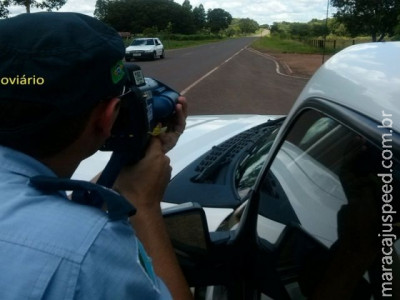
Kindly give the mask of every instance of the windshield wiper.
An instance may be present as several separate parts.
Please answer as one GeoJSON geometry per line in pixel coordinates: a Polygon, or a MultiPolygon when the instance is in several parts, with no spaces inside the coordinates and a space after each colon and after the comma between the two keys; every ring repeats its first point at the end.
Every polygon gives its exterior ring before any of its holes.
{"type": "Polygon", "coordinates": [[[200,162],[195,169],[198,174],[191,178],[192,182],[203,183],[211,181],[215,174],[227,164],[231,163],[236,158],[245,151],[249,151],[258,140],[271,132],[276,128],[276,124],[281,123],[282,119],[272,120],[243,132],[231,138],[217,146],[214,146],[200,162]]]}
{"type": "Polygon", "coordinates": [[[209,154],[202,160],[195,170],[199,174],[192,178],[192,181],[198,183],[202,183],[206,182],[214,175],[216,171],[220,170],[225,164],[229,163],[232,159],[231,155],[234,151],[238,143],[233,143],[227,147],[224,143],[219,146],[214,146],[211,150],[209,154]]]}

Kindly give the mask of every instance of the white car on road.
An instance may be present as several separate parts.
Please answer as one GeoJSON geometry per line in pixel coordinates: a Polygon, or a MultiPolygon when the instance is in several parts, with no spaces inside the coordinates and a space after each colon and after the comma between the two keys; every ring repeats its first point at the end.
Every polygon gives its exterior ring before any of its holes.
{"type": "Polygon", "coordinates": [[[125,60],[128,62],[134,59],[141,59],[145,58],[149,59],[156,59],[157,57],[164,58],[165,56],[165,50],[163,45],[159,38],[153,38],[151,37],[147,38],[137,38],[133,40],[131,44],[126,49],[125,60]]]}

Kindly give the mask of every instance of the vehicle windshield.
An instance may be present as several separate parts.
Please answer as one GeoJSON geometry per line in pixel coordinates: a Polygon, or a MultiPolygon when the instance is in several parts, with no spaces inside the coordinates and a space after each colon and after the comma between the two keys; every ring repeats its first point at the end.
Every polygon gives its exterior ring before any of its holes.
{"type": "MultiPolygon", "coordinates": [[[[272,246],[276,251],[273,259],[280,282],[284,283],[287,291],[295,291],[298,296],[289,299],[309,299],[310,295],[318,294],[319,285],[309,284],[326,277],[329,284],[336,279],[345,282],[350,288],[349,293],[353,295],[345,299],[382,299],[381,292],[372,293],[373,288],[383,286],[381,273],[386,270],[398,274],[398,263],[400,244],[398,237],[397,225],[400,221],[398,214],[400,192],[395,188],[400,186],[400,165],[395,153],[395,133],[387,128],[380,128],[380,135],[365,136],[354,127],[349,126],[319,111],[308,109],[299,114],[276,153],[270,166],[257,187],[258,213],[256,226],[259,244],[269,252],[272,246]],[[361,262],[354,273],[352,268],[356,262],[361,262]],[[363,285],[353,285],[348,282],[363,282],[363,285]]],[[[389,286],[398,284],[396,275],[387,280],[389,286]]],[[[336,294],[336,285],[333,286],[331,299],[344,299],[336,294]]]]}
{"type": "MultiPolygon", "coordinates": [[[[271,241],[268,237],[269,230],[263,230],[263,223],[266,218],[274,220],[284,225],[293,224],[298,224],[323,243],[330,246],[337,239],[338,225],[338,212],[350,203],[353,189],[370,189],[375,191],[379,180],[388,180],[384,178],[378,178],[386,172],[382,165],[382,150],[364,137],[337,122],[331,118],[314,111],[308,111],[303,114],[292,128],[281,147],[261,185],[259,216],[259,235],[271,241]],[[369,183],[364,186],[364,181],[369,183]]],[[[400,173],[399,162],[393,157],[390,162],[391,166],[389,177],[395,183],[400,182],[400,173]]],[[[390,144],[388,138],[382,143],[390,144]]],[[[398,191],[393,191],[393,194],[398,195],[398,191]]]]}
{"type": "Polygon", "coordinates": [[[150,45],[154,45],[154,40],[152,39],[136,39],[132,42],[131,46],[135,46],[150,45]]]}
{"type": "Polygon", "coordinates": [[[240,199],[245,199],[251,189],[254,185],[266,159],[267,154],[268,154],[273,143],[279,130],[280,126],[271,132],[269,132],[259,139],[248,153],[238,165],[235,175],[235,186],[240,199]]]}

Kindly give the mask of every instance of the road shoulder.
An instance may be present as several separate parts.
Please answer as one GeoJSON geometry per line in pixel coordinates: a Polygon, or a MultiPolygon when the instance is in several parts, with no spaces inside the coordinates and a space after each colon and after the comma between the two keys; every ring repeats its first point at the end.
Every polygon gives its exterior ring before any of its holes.
{"type": "Polygon", "coordinates": [[[310,78],[318,69],[323,63],[323,62],[328,60],[329,56],[325,55],[325,56],[318,54],[303,54],[287,53],[269,52],[263,52],[273,57],[280,65],[283,72],[287,75],[303,77],[310,78]]]}

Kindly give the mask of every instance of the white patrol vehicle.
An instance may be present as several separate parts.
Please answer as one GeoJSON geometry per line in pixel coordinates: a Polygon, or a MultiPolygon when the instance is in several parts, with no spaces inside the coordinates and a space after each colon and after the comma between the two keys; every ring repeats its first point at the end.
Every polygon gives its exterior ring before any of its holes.
{"type": "MultiPolygon", "coordinates": [[[[360,299],[378,299],[385,294],[394,297],[400,271],[398,267],[397,228],[400,221],[399,195],[400,181],[400,42],[362,44],[349,47],[330,58],[309,81],[287,116],[230,115],[226,116],[192,116],[188,118],[187,127],[177,146],[169,154],[174,172],[163,203],[166,208],[166,219],[181,264],[188,281],[200,299],[305,299],[311,297],[331,270],[341,267],[343,271],[332,275],[332,286],[322,286],[341,299],[343,290],[334,287],[339,283],[349,284],[348,296],[360,299]],[[339,259],[332,265],[332,259],[341,251],[336,249],[347,249],[346,255],[352,255],[354,260],[339,259]],[[365,275],[356,277],[352,272],[356,269],[365,275]],[[390,269],[392,276],[381,276],[390,269]]],[[[107,153],[99,152],[80,166],[74,178],[88,179],[102,169],[108,158],[107,153]]]]}

